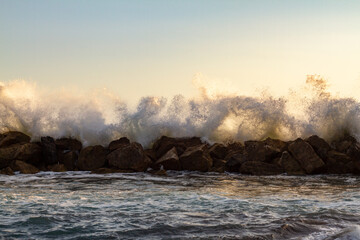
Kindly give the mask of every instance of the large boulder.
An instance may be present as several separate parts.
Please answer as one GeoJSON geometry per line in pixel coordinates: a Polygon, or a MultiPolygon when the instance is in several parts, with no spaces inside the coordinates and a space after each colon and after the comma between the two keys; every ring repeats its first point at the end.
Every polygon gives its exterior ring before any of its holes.
{"type": "Polygon", "coordinates": [[[153,146],[153,149],[156,153],[157,158],[160,158],[172,148],[175,147],[179,156],[180,155],[186,150],[186,148],[195,146],[200,145],[202,144],[201,139],[197,137],[187,138],[174,138],[163,136],[155,142],[153,146]]]}
{"type": "Polygon", "coordinates": [[[175,147],[174,147],[171,149],[158,160],[156,162],[157,165],[161,165],[167,170],[181,170],[181,166],[177,152],[175,147]]]}
{"type": "Polygon", "coordinates": [[[212,158],[223,159],[227,156],[228,152],[228,148],[224,145],[219,143],[214,143],[209,149],[209,153],[212,158]]]}
{"type": "Polygon", "coordinates": [[[301,166],[308,174],[313,173],[322,168],[325,164],[321,158],[316,154],[314,150],[311,146],[310,144],[299,138],[294,141],[294,142],[290,144],[288,148],[293,157],[299,162],[301,166]]]}
{"type": "Polygon", "coordinates": [[[75,170],[76,166],[76,163],[78,159],[78,151],[68,151],[62,155],[62,158],[60,162],[63,163],[67,170],[71,171],[75,170]]]}
{"type": "Polygon", "coordinates": [[[99,145],[95,145],[97,146],[90,146],[85,148],[81,150],[77,163],[77,168],[78,166],[79,170],[90,171],[103,167],[105,165],[106,161],[107,150],[103,147],[99,145]]]}
{"type": "Polygon", "coordinates": [[[280,160],[279,161],[280,166],[283,168],[288,175],[304,175],[305,173],[304,168],[303,170],[299,163],[299,162],[294,159],[290,154],[289,152],[285,151],[284,151],[281,156],[280,160]]]}
{"type": "Polygon", "coordinates": [[[353,163],[351,157],[350,157],[343,153],[338,152],[334,150],[332,150],[327,153],[326,167],[326,173],[335,174],[341,174],[352,173],[353,171],[353,163]]]}
{"type": "Polygon", "coordinates": [[[43,161],[45,165],[48,165],[57,164],[58,162],[57,148],[56,147],[55,141],[52,137],[46,136],[48,137],[41,137],[41,145],[43,161]]]}
{"type": "Polygon", "coordinates": [[[185,152],[180,156],[180,162],[183,170],[198,171],[207,172],[211,168],[213,163],[208,151],[206,143],[201,145],[187,148],[185,152]]]}
{"type": "Polygon", "coordinates": [[[38,169],[34,166],[30,164],[19,160],[16,160],[12,162],[11,167],[14,171],[20,171],[20,173],[27,174],[34,174],[39,172],[39,169],[38,169]]]}
{"type": "Polygon", "coordinates": [[[121,147],[108,154],[106,158],[110,166],[125,170],[144,171],[150,166],[151,162],[151,160],[146,156],[142,147],[139,143],[134,142],[130,144],[123,147],[121,147]]]}
{"type": "Polygon", "coordinates": [[[245,152],[246,150],[248,160],[251,161],[270,162],[277,157],[281,156],[281,151],[277,148],[273,146],[265,144],[265,142],[257,141],[245,141],[245,152]]]}
{"type": "Polygon", "coordinates": [[[2,138],[0,142],[0,148],[9,146],[15,144],[25,143],[29,143],[31,139],[31,138],[23,133],[15,131],[11,131],[3,134],[2,133],[2,138]]]}
{"type": "Polygon", "coordinates": [[[289,144],[288,142],[285,142],[281,140],[277,139],[274,139],[269,137],[267,138],[266,139],[262,141],[265,145],[271,146],[274,149],[278,149],[276,150],[282,152],[286,151],[289,144]]]}
{"type": "Polygon", "coordinates": [[[322,158],[324,161],[327,157],[327,154],[331,149],[330,145],[323,139],[317,136],[317,135],[313,135],[304,140],[307,142],[311,145],[320,158],[322,158]]]}
{"type": "Polygon", "coordinates": [[[231,172],[239,172],[239,170],[241,166],[244,162],[248,161],[248,158],[247,153],[241,152],[242,151],[236,152],[231,151],[225,158],[226,163],[225,166],[225,170],[231,172]]]}
{"type": "Polygon", "coordinates": [[[41,149],[39,145],[35,143],[26,143],[24,144],[14,144],[6,147],[0,148],[0,168],[4,168],[10,165],[10,163],[14,160],[19,160],[31,163],[37,165],[40,161],[41,153],[41,149]]]}
{"type": "Polygon", "coordinates": [[[0,174],[7,175],[14,175],[14,174],[13,170],[9,167],[5,167],[7,168],[4,168],[0,170],[0,174]]]}
{"type": "Polygon", "coordinates": [[[66,172],[67,170],[67,169],[64,164],[53,164],[55,165],[51,165],[47,168],[51,171],[56,172],[66,172]]]}
{"type": "Polygon", "coordinates": [[[110,143],[108,147],[109,150],[112,151],[122,147],[126,146],[130,144],[130,140],[128,139],[129,138],[123,137],[119,139],[111,142],[110,143]]]}
{"type": "Polygon", "coordinates": [[[80,152],[82,148],[82,144],[79,140],[72,138],[59,138],[61,139],[56,139],[55,142],[56,148],[61,151],[68,150],[72,151],[76,151],[80,152]]]}
{"type": "Polygon", "coordinates": [[[248,161],[244,163],[243,163],[240,168],[240,173],[246,174],[257,175],[275,175],[283,173],[284,171],[283,169],[275,164],[265,163],[267,162],[253,161],[248,161]]]}

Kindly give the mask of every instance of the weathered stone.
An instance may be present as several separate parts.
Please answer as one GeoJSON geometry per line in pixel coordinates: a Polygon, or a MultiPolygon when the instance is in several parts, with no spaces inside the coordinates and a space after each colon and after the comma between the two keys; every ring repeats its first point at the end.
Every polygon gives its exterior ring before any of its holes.
{"type": "Polygon", "coordinates": [[[215,158],[213,158],[213,164],[210,170],[208,171],[213,172],[217,172],[221,173],[225,172],[226,166],[226,160],[215,158]]]}
{"type": "Polygon", "coordinates": [[[39,169],[38,169],[34,166],[25,162],[18,160],[16,160],[12,162],[11,167],[14,171],[20,171],[20,173],[25,174],[34,174],[39,172],[39,169]]]}
{"type": "Polygon", "coordinates": [[[15,158],[18,160],[24,161],[31,164],[36,166],[41,163],[41,159],[42,153],[40,145],[36,143],[24,143],[26,144],[19,145],[17,151],[15,158]]]}
{"type": "Polygon", "coordinates": [[[226,162],[225,166],[225,170],[231,172],[238,172],[241,166],[244,162],[248,161],[248,158],[247,153],[239,152],[231,152],[226,156],[225,160],[226,162]]]}
{"type": "Polygon", "coordinates": [[[132,173],[135,171],[131,170],[123,170],[115,168],[98,168],[100,169],[96,169],[92,171],[91,172],[91,173],[96,174],[104,174],[121,173],[132,173]]]}
{"type": "Polygon", "coordinates": [[[284,152],[283,152],[279,162],[281,166],[285,171],[288,175],[304,175],[305,173],[304,168],[303,170],[299,163],[299,162],[294,159],[290,154],[290,153],[286,151],[284,152]]]}
{"type": "Polygon", "coordinates": [[[228,153],[229,154],[231,152],[243,152],[245,147],[244,146],[241,142],[232,142],[227,145],[228,153]]]}
{"type": "Polygon", "coordinates": [[[247,154],[247,157],[249,161],[254,161],[269,162],[275,158],[281,155],[281,154],[280,150],[272,146],[265,144],[265,142],[255,141],[246,141],[245,144],[245,150],[247,154]]]}
{"type": "Polygon", "coordinates": [[[99,145],[95,145],[97,146],[90,146],[85,148],[81,150],[77,163],[77,167],[81,170],[90,171],[100,168],[104,166],[106,162],[106,158],[107,150],[103,147],[99,145]]]}
{"type": "Polygon", "coordinates": [[[313,149],[310,144],[301,139],[298,139],[289,145],[289,150],[294,158],[299,162],[301,166],[308,174],[313,173],[317,170],[323,167],[325,164],[321,158],[317,155],[313,149]]]}
{"type": "Polygon", "coordinates": [[[181,166],[177,152],[175,147],[174,147],[171,149],[158,160],[156,162],[157,165],[162,165],[164,169],[169,170],[181,170],[181,166]]]}
{"type": "Polygon", "coordinates": [[[156,162],[157,160],[155,151],[152,149],[147,149],[145,150],[144,151],[145,155],[149,158],[151,158],[149,159],[153,162],[156,162]]]}
{"type": "Polygon", "coordinates": [[[78,160],[78,155],[77,151],[69,151],[65,153],[64,152],[62,156],[63,156],[60,162],[62,162],[65,166],[67,170],[72,171],[75,169],[77,160],[78,160]]]}
{"type": "Polygon", "coordinates": [[[152,174],[154,175],[161,176],[167,176],[167,173],[165,169],[162,169],[158,170],[152,170],[148,172],[152,174]]]}
{"type": "Polygon", "coordinates": [[[267,138],[263,141],[262,142],[266,145],[270,146],[274,149],[275,149],[280,152],[286,151],[289,144],[288,143],[278,139],[273,139],[269,137],[267,138]]]}
{"type": "Polygon", "coordinates": [[[225,145],[217,143],[214,143],[209,149],[209,153],[212,158],[225,159],[225,158],[228,153],[228,149],[225,145]]]}
{"type": "Polygon", "coordinates": [[[57,152],[55,141],[53,138],[48,136],[49,137],[41,137],[41,144],[42,154],[43,160],[45,165],[49,165],[56,164],[58,163],[57,152]]]}
{"type": "Polygon", "coordinates": [[[7,168],[4,168],[0,170],[0,174],[7,175],[14,175],[14,174],[13,170],[9,167],[5,167],[7,168]]]}
{"type": "Polygon", "coordinates": [[[327,154],[331,149],[330,145],[323,139],[317,136],[317,135],[313,135],[308,138],[304,140],[309,143],[313,148],[318,155],[318,156],[324,160],[327,158],[327,154]]]}
{"type": "Polygon", "coordinates": [[[348,164],[353,161],[352,160],[348,155],[332,150],[328,152],[327,157],[326,164],[325,169],[326,167],[326,173],[337,174],[353,173],[352,165],[348,164]]]}
{"type": "Polygon", "coordinates": [[[126,169],[137,171],[145,171],[149,166],[151,162],[151,161],[145,154],[141,145],[138,143],[134,142],[126,146],[119,148],[108,154],[106,158],[108,161],[110,166],[112,166],[121,169],[128,170],[126,169]]]}
{"type": "Polygon", "coordinates": [[[31,138],[23,133],[15,131],[9,131],[11,132],[7,132],[2,135],[2,139],[0,142],[0,148],[9,146],[15,144],[25,143],[29,143],[31,139],[31,138]]]}
{"type": "Polygon", "coordinates": [[[123,137],[119,139],[111,142],[110,143],[108,147],[109,150],[112,151],[118,149],[118,148],[126,146],[130,144],[130,140],[128,138],[124,137],[123,137]]]}
{"type": "Polygon", "coordinates": [[[212,160],[208,152],[206,144],[202,144],[202,145],[187,148],[185,152],[180,156],[180,162],[183,170],[198,171],[206,172],[207,171],[212,167],[212,160]]]}
{"type": "Polygon", "coordinates": [[[55,140],[55,144],[57,149],[62,151],[65,150],[77,151],[80,152],[82,148],[82,144],[79,140],[72,138],[60,138],[55,140]]]}
{"type": "Polygon", "coordinates": [[[274,164],[270,164],[265,162],[255,161],[248,161],[244,163],[243,163],[240,168],[240,173],[246,174],[257,175],[275,175],[280,174],[284,172],[284,170],[278,166],[274,164]]]}
{"type": "Polygon", "coordinates": [[[55,165],[51,165],[47,168],[51,171],[56,172],[66,172],[67,170],[67,169],[64,164],[53,164],[55,165]]]}
{"type": "Polygon", "coordinates": [[[180,155],[186,150],[186,148],[195,146],[203,144],[202,143],[199,137],[185,138],[173,138],[169,137],[163,136],[155,142],[153,146],[153,149],[156,153],[157,158],[160,158],[172,148],[175,147],[179,156],[180,155]]]}

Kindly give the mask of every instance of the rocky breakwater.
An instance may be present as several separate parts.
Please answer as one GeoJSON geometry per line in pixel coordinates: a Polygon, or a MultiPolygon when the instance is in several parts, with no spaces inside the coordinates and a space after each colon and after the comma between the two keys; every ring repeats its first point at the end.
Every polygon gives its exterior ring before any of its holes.
{"type": "Polygon", "coordinates": [[[32,142],[30,137],[23,133],[13,131],[0,134],[0,174],[12,175],[17,171],[24,174],[32,174],[42,171],[52,171],[56,172],[69,171],[91,171],[95,173],[132,172],[143,172],[148,171],[156,174],[165,175],[167,170],[183,171],[220,172],[235,172],[254,175],[273,175],[286,173],[290,175],[323,174],[360,174],[360,144],[350,135],[329,143],[315,135],[305,139],[298,139],[288,142],[270,138],[260,141],[233,142],[225,145],[218,143],[210,145],[197,137],[185,138],[173,138],[164,136],[154,142],[151,148],[144,149],[142,145],[131,141],[125,137],[113,141],[106,147],[100,145],[83,147],[81,142],[72,138],[53,139],[52,137],[41,137],[39,142],[32,142]]]}

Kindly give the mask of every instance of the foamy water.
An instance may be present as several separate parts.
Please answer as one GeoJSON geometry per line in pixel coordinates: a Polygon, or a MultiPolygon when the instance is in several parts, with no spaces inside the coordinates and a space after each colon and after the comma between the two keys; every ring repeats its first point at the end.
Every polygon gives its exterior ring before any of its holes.
{"type": "Polygon", "coordinates": [[[97,175],[79,172],[56,173],[42,172],[35,175],[0,176],[0,239],[175,239],[306,239],[310,240],[331,239],[353,240],[360,239],[360,178],[353,176],[313,176],[301,177],[279,176],[264,177],[230,174],[169,172],[169,176],[155,176],[144,173],[97,175]]]}
{"type": "Polygon", "coordinates": [[[84,94],[69,90],[46,91],[29,82],[21,81],[4,82],[0,88],[0,128],[2,132],[9,130],[18,130],[28,133],[35,140],[47,135],[54,137],[72,136],[82,140],[85,146],[91,144],[100,144],[105,145],[110,141],[121,136],[125,136],[146,146],[162,135],[177,137],[190,136],[198,136],[210,142],[222,142],[238,140],[261,139],[268,137],[278,138],[287,140],[316,134],[328,140],[336,138],[345,134],[350,134],[359,139],[360,133],[360,103],[352,98],[342,98],[331,95],[327,90],[326,82],[317,76],[310,76],[303,87],[296,90],[291,90],[288,95],[279,98],[265,93],[261,97],[241,96],[234,94],[211,93],[204,85],[199,87],[199,96],[189,99],[179,95],[169,99],[161,97],[143,97],[135,109],[130,109],[125,100],[115,94],[102,90],[98,90],[84,94]]]}

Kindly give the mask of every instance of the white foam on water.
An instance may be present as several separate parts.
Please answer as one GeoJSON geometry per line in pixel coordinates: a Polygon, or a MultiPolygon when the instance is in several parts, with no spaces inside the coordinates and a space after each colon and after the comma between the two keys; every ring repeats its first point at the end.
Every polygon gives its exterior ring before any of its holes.
{"type": "Polygon", "coordinates": [[[325,81],[316,76],[309,76],[304,87],[298,90],[291,90],[287,96],[275,97],[265,92],[259,97],[230,94],[209,94],[205,86],[199,86],[200,95],[189,99],[181,95],[174,96],[171,100],[163,97],[144,97],[139,101],[136,110],[131,110],[121,98],[106,90],[96,90],[83,95],[69,90],[47,91],[38,87],[32,83],[24,81],[12,81],[0,84],[0,131],[17,130],[30,134],[34,141],[38,140],[40,136],[51,136],[55,138],[72,136],[82,141],[84,145],[97,144],[105,145],[117,137],[125,136],[146,146],[150,145],[154,140],[163,135],[175,137],[198,136],[210,142],[242,141],[252,139],[257,140],[269,137],[287,140],[316,134],[329,140],[348,134],[354,135],[359,140],[360,132],[360,103],[352,98],[341,98],[330,94],[327,90],[325,81]]]}

